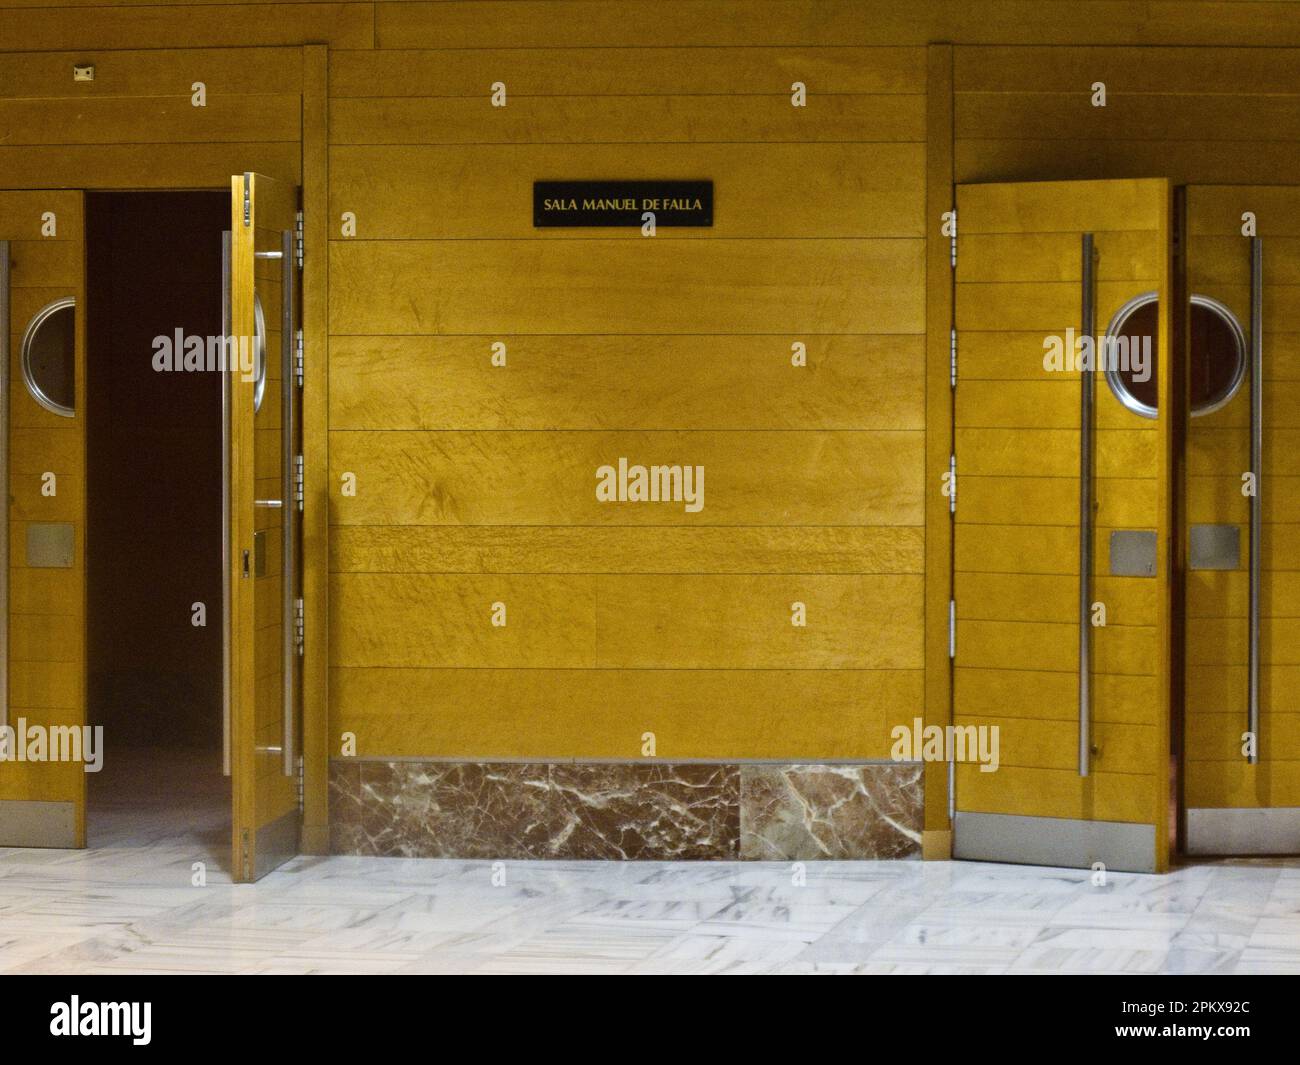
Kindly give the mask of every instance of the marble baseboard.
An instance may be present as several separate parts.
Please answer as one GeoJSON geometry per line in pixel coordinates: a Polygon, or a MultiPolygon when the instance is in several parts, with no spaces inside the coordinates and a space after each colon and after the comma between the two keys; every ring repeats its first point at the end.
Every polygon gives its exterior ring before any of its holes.
{"type": "Polygon", "coordinates": [[[334,759],[330,770],[330,848],[335,854],[471,859],[655,860],[797,860],[894,859],[920,857],[923,803],[921,766],[912,764],[830,765],[519,763],[459,763],[334,759]]]}

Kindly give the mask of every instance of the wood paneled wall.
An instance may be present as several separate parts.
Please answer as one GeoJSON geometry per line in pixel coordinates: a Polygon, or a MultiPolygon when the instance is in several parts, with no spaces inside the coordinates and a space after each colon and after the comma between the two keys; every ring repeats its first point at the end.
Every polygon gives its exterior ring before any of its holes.
{"type": "MultiPolygon", "coordinates": [[[[355,732],[359,753],[388,756],[637,758],[650,731],[662,758],[884,758],[890,725],[922,713],[925,51],[918,48],[733,47],[709,52],[677,47],[334,51],[331,56],[331,733],[355,732]],[[715,226],[705,230],[533,230],[530,192],[535,178],[712,177],[716,190],[715,226]],[[597,502],[594,471],[619,459],[705,466],[705,508],[597,502]],[[791,82],[809,85],[809,106],[791,106],[791,82]],[[336,221],[354,212],[358,235],[342,237],[336,221]],[[791,366],[792,344],[807,345],[808,367],[791,366]],[[793,603],[807,604],[808,627],[791,625],[793,603]],[[507,106],[492,107],[489,86],[505,83],[507,106]],[[494,602],[507,604],[506,628],[490,624],[494,602]],[[356,497],[339,493],[343,474],[357,476],[356,497]],[[492,365],[493,343],[506,344],[507,366],[492,365]]],[[[380,12],[388,44],[428,44],[407,19],[417,9],[380,12]]]]}

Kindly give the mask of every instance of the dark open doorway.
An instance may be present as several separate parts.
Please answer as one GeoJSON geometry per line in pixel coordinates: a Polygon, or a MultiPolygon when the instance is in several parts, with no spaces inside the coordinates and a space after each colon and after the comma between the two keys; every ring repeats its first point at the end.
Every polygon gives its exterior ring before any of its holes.
{"type": "Polygon", "coordinates": [[[223,860],[229,840],[230,800],[222,765],[222,421],[220,375],[210,372],[159,371],[156,356],[183,338],[221,335],[221,236],[229,220],[229,195],[221,192],[114,192],[87,195],[87,615],[88,721],[104,727],[105,767],[91,782],[88,795],[89,846],[137,846],[180,832],[223,860]]]}

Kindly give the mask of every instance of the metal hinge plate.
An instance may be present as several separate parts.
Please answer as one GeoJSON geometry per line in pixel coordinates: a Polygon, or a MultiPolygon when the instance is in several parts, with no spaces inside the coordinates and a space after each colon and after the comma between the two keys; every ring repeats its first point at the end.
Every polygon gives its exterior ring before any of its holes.
{"type": "Polygon", "coordinates": [[[251,225],[251,196],[252,178],[251,173],[245,172],[243,179],[243,224],[246,228],[251,225]]]}
{"type": "Polygon", "coordinates": [[[305,467],[303,455],[298,455],[295,460],[295,500],[300,513],[304,510],[305,496],[305,467]]]}
{"type": "Polygon", "coordinates": [[[950,504],[950,514],[955,514],[957,503],[957,466],[955,454],[950,454],[949,500],[950,504]]]}
{"type": "Polygon", "coordinates": [[[952,211],[953,227],[952,233],[950,239],[950,255],[951,267],[955,270],[957,266],[957,244],[958,224],[957,209],[954,207],[952,211]]]}
{"type": "Polygon", "coordinates": [[[955,327],[950,330],[950,384],[952,389],[956,389],[958,376],[957,362],[958,358],[957,351],[957,333],[955,327]]]}
{"type": "Polygon", "coordinates": [[[295,632],[294,636],[297,652],[300,657],[304,655],[305,639],[305,615],[304,600],[300,598],[295,601],[295,632]]]}
{"type": "Polygon", "coordinates": [[[304,258],[304,220],[303,213],[299,210],[296,215],[296,248],[297,264],[300,271],[303,268],[304,258]]]}
{"type": "Polygon", "coordinates": [[[305,359],[304,334],[302,329],[296,330],[295,355],[296,382],[298,389],[303,389],[305,376],[305,359]]]}

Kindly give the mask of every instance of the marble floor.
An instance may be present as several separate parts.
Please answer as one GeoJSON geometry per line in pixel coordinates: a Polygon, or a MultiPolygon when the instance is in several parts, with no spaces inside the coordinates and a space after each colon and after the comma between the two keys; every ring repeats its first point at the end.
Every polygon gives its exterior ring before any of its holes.
{"type": "Polygon", "coordinates": [[[1083,870],[909,861],[807,864],[802,885],[789,863],[507,863],[339,857],[298,859],[255,885],[232,885],[224,868],[227,833],[219,775],[209,801],[181,809],[160,801],[156,784],[91,805],[91,847],[85,851],[0,850],[0,972],[13,973],[1034,973],[1300,973],[1300,860],[1223,862],[1187,866],[1163,877],[1113,873],[1105,887],[1094,887],[1083,870]],[[206,866],[206,886],[193,885],[195,862],[206,866]]]}

